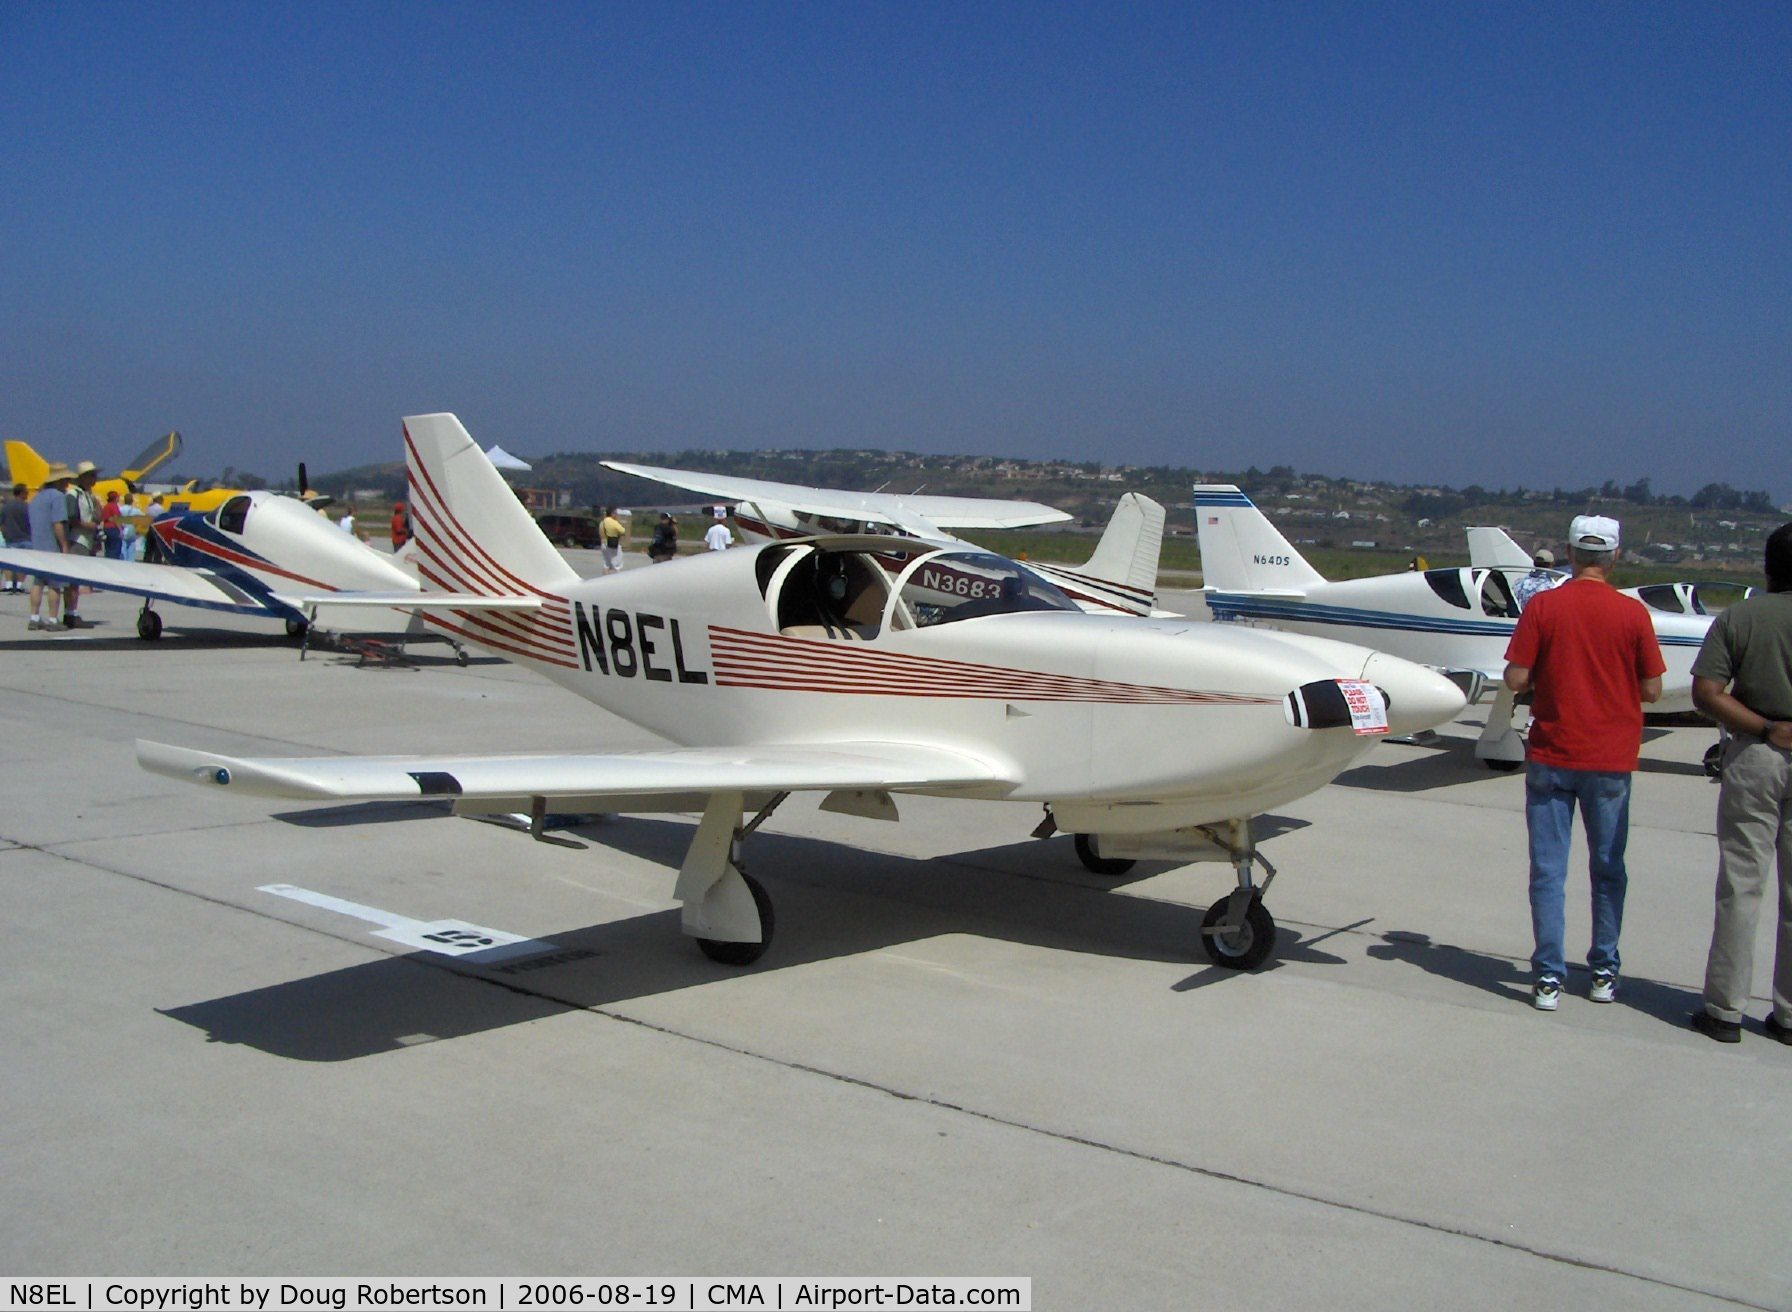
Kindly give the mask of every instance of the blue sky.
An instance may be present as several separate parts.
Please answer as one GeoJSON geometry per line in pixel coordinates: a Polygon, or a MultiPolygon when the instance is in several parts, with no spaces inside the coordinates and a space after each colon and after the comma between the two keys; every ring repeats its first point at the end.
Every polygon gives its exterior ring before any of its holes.
{"type": "Polygon", "coordinates": [[[1236,469],[1253,463],[1411,482],[1565,487],[1650,476],[1659,492],[1723,481],[1792,501],[1792,10],[1778,3],[1449,4],[53,4],[0,2],[0,430],[60,458],[122,459],[167,427],[184,431],[191,470],[329,468],[397,457],[401,414],[453,409],[480,440],[524,451],[871,445],[1236,469]]]}

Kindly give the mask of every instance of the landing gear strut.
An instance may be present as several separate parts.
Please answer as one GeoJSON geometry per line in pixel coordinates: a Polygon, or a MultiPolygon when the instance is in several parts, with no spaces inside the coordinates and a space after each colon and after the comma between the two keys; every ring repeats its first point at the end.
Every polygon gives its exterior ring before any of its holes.
{"type": "Polygon", "coordinates": [[[1202,947],[1213,965],[1229,969],[1251,970],[1265,962],[1277,941],[1275,922],[1261,901],[1277,871],[1256,850],[1250,834],[1249,819],[1227,821],[1224,826],[1201,826],[1210,839],[1229,853],[1239,885],[1225,898],[1211,905],[1202,923],[1202,947]],[[1254,866],[1261,862],[1268,874],[1260,886],[1254,882],[1254,866]]]}
{"type": "Polygon", "coordinates": [[[1490,769],[1502,772],[1516,771],[1523,766],[1525,759],[1525,739],[1511,726],[1517,698],[1510,689],[1500,686],[1489,712],[1487,722],[1475,748],[1475,755],[1490,769]]]}
{"type": "Polygon", "coordinates": [[[743,794],[734,792],[712,794],[680,871],[675,893],[682,903],[682,926],[706,956],[722,965],[747,966],[758,960],[770,945],[774,928],[773,905],[762,885],[746,874],[740,853],[741,842],[771,815],[789,793],[779,793],[748,823],[744,823],[743,794]]]}

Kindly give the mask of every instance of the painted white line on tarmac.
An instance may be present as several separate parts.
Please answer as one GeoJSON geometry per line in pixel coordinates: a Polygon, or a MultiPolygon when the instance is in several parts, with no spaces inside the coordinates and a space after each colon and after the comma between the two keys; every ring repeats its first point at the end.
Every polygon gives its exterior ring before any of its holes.
{"type": "Polygon", "coordinates": [[[558,945],[459,920],[448,919],[428,921],[419,920],[289,884],[260,885],[258,890],[381,926],[373,935],[413,948],[486,964],[559,951],[558,945]]]}

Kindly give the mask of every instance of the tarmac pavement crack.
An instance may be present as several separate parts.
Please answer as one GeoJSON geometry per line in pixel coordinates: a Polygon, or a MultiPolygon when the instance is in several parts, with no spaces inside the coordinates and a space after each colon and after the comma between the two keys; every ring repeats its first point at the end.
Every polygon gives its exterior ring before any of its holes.
{"type": "Polygon", "coordinates": [[[1460,1226],[1449,1225],[1393,1210],[1097,1139],[1062,1129],[1005,1116],[999,1113],[790,1058],[776,1056],[644,1018],[605,1005],[584,1003],[541,986],[498,977],[450,958],[414,953],[383,953],[360,935],[305,923],[68,853],[25,843],[21,847],[92,870],[340,942],[368,952],[553,1005],[795,1073],[965,1117],[1059,1143],[1274,1196],[1450,1238],[1480,1243],[1547,1262],[1594,1272],[1765,1312],[1777,1312],[1770,1305],[1551,1249],[1460,1226]]]}

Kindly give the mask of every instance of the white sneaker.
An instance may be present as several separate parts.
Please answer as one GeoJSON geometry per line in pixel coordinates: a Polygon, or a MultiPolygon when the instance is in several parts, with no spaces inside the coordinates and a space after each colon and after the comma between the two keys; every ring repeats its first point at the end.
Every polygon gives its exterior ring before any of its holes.
{"type": "Polygon", "coordinates": [[[1615,999],[1618,979],[1615,973],[1597,972],[1593,976],[1589,994],[1590,1000],[1596,1003],[1612,1003],[1615,999]]]}
{"type": "Polygon", "coordinates": [[[1533,989],[1533,1005],[1537,1010],[1553,1012],[1559,1007],[1560,985],[1556,980],[1547,978],[1537,982],[1533,989]]]}

